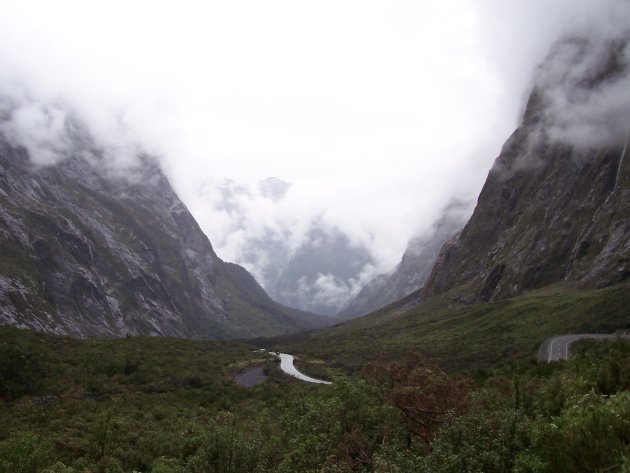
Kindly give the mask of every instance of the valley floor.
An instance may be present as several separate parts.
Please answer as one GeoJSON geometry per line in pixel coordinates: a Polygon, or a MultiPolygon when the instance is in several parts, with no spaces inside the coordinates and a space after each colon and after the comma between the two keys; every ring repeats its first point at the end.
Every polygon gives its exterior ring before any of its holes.
{"type": "Polygon", "coordinates": [[[0,327],[0,473],[152,472],[157,473],[246,472],[558,472],[629,471],[630,455],[630,343],[622,340],[578,342],[571,347],[574,357],[568,361],[536,364],[533,359],[540,342],[552,333],[623,328],[628,324],[627,286],[580,293],[546,290],[513,300],[473,306],[449,306],[442,301],[431,308],[416,308],[404,313],[385,311],[280,345],[298,355],[298,369],[313,377],[334,380],[332,385],[311,385],[285,375],[274,357],[244,343],[137,337],[115,340],[80,340],[0,327]]]}

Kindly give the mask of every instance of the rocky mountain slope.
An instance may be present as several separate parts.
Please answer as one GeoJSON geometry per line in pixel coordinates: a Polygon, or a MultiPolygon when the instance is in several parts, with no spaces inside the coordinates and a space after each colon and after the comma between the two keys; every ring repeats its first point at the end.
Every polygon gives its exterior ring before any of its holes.
{"type": "Polygon", "coordinates": [[[630,276],[630,159],[627,151],[630,110],[628,95],[630,46],[626,37],[603,40],[569,39],[558,44],[541,67],[521,124],[506,143],[489,174],[473,215],[461,233],[455,236],[442,250],[423,291],[424,299],[453,290],[465,301],[490,300],[517,295],[539,287],[561,282],[600,287],[626,281],[630,276]]]}
{"type": "Polygon", "coordinates": [[[224,338],[276,335],[321,324],[322,319],[276,304],[242,267],[225,263],[216,256],[210,243],[157,166],[149,158],[123,173],[106,167],[97,150],[89,145],[56,165],[37,167],[32,164],[25,149],[11,145],[5,137],[0,137],[0,323],[75,336],[123,336],[129,334],[167,335],[181,337],[224,338]]]}
{"type": "Polygon", "coordinates": [[[450,204],[444,211],[442,218],[436,222],[428,234],[413,238],[409,243],[400,263],[390,273],[379,275],[368,283],[348,304],[338,315],[342,318],[350,318],[364,315],[405,297],[421,288],[429,275],[439,253],[444,243],[449,240],[463,227],[468,216],[468,205],[458,201],[450,204]]]}

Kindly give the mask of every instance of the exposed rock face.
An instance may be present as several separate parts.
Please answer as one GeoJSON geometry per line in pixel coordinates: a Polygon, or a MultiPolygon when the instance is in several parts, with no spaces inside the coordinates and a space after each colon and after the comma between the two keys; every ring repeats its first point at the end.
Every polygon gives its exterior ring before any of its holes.
{"type": "Polygon", "coordinates": [[[427,235],[413,238],[409,243],[401,261],[392,272],[378,276],[369,282],[345,308],[338,314],[343,318],[348,318],[362,316],[405,297],[421,288],[429,275],[443,244],[464,226],[465,220],[469,215],[469,206],[461,202],[454,202],[446,208],[442,217],[427,235]]]}
{"type": "Polygon", "coordinates": [[[77,336],[119,336],[139,334],[215,338],[275,335],[312,326],[315,322],[310,316],[274,303],[243,268],[224,263],[215,254],[210,243],[157,166],[147,159],[129,175],[122,177],[104,169],[98,158],[71,157],[54,166],[33,167],[25,150],[13,147],[0,136],[0,323],[77,336]]]}
{"type": "Polygon", "coordinates": [[[461,233],[448,242],[442,250],[423,292],[425,299],[457,288],[464,300],[488,300],[516,295],[532,289],[563,281],[578,282],[595,286],[603,286],[622,282],[630,276],[630,159],[627,147],[627,134],[630,124],[621,112],[629,110],[627,90],[618,96],[616,107],[606,95],[614,97],[615,88],[628,83],[628,38],[598,43],[572,39],[559,44],[541,68],[537,85],[531,96],[521,125],[507,141],[489,174],[473,215],[461,233]]]}

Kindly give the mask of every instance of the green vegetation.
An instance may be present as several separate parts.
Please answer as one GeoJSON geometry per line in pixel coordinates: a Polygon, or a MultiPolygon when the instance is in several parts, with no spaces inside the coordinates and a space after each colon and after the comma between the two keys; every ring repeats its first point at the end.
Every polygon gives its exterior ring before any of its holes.
{"type": "Polygon", "coordinates": [[[611,333],[616,330],[630,327],[630,284],[600,290],[578,291],[562,286],[547,288],[508,300],[470,305],[452,302],[454,295],[448,294],[403,311],[390,307],[370,315],[319,331],[284,339],[279,345],[281,350],[306,357],[324,359],[329,366],[351,373],[358,373],[368,361],[396,360],[406,353],[419,352],[449,370],[464,370],[481,369],[534,359],[538,348],[545,339],[555,335],[570,333],[611,333]]]}
{"type": "Polygon", "coordinates": [[[272,356],[253,351],[253,346],[231,342],[196,341],[162,338],[136,337],[114,340],[80,340],[0,327],[0,468],[0,472],[41,471],[41,466],[61,462],[77,471],[151,471],[154,465],[162,465],[155,471],[170,471],[161,457],[191,460],[195,453],[201,454],[201,442],[210,432],[209,427],[219,413],[226,411],[238,412],[238,419],[243,419],[287,397],[289,391],[305,392],[311,387],[292,381],[281,374],[272,356]],[[233,376],[249,367],[263,365],[269,377],[264,386],[247,389],[237,386],[232,380],[233,376]],[[25,470],[16,469],[18,464],[41,465],[25,470]]]}
{"type": "Polygon", "coordinates": [[[309,375],[333,379],[333,386],[310,385],[283,375],[273,357],[243,343],[140,337],[112,340],[80,340],[0,327],[0,473],[110,473],[129,472],[180,473],[437,472],[628,472],[630,463],[630,343],[584,341],[574,347],[575,357],[568,362],[539,365],[533,362],[538,340],[573,327],[574,331],[608,330],[624,325],[625,287],[578,293],[548,291],[494,304],[448,307],[444,300],[432,302],[434,313],[420,307],[406,313],[384,312],[311,336],[302,345],[293,340],[299,368],[309,375]],[[252,388],[239,387],[232,379],[236,374],[263,365],[267,382],[252,388]],[[457,353],[441,357],[441,366],[425,354],[444,354],[452,343],[457,353]],[[433,341],[429,349],[414,352],[416,340],[433,341]],[[487,348],[481,344],[489,332],[496,333],[487,348]],[[341,362],[330,362],[327,352],[338,353],[341,362]],[[367,355],[384,347],[371,361],[367,355]],[[469,343],[456,341],[466,333],[469,343]]]}
{"type": "MultiPolygon", "coordinates": [[[[217,338],[217,332],[224,338],[228,339],[241,338],[250,338],[267,334],[286,333],[289,329],[296,330],[314,327],[317,323],[308,322],[314,315],[302,313],[298,310],[287,308],[276,303],[268,296],[249,273],[241,267],[231,263],[217,262],[216,264],[218,277],[215,286],[220,296],[225,303],[229,314],[238,314],[237,318],[231,318],[230,323],[208,332],[209,337],[217,338]]],[[[318,324],[322,326],[326,318],[322,317],[318,324]]]]}

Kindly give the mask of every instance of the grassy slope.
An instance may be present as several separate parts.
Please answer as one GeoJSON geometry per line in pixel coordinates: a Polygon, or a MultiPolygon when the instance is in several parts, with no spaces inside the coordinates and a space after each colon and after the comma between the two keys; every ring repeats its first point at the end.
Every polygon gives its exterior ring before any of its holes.
{"type": "Polygon", "coordinates": [[[227,315],[228,320],[221,328],[220,335],[224,338],[238,338],[242,339],[269,336],[280,333],[293,332],[324,326],[328,321],[327,317],[311,314],[283,306],[273,301],[263,289],[245,269],[233,263],[218,262],[218,275],[216,287],[221,298],[226,301],[227,315]],[[236,313],[236,317],[231,316],[236,313]]]}
{"type": "Polygon", "coordinates": [[[496,302],[467,305],[453,305],[446,295],[402,312],[391,307],[364,317],[279,344],[279,349],[299,355],[327,360],[330,366],[349,371],[358,371],[370,360],[382,359],[393,360],[408,352],[420,352],[434,359],[447,369],[462,370],[491,367],[516,361],[533,360],[540,343],[550,336],[566,333],[597,332],[612,332],[617,329],[630,327],[630,283],[605,289],[581,291],[559,286],[542,289],[520,297],[496,302]]]}

